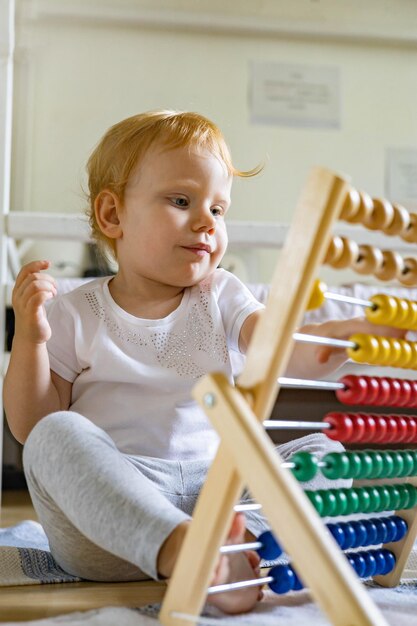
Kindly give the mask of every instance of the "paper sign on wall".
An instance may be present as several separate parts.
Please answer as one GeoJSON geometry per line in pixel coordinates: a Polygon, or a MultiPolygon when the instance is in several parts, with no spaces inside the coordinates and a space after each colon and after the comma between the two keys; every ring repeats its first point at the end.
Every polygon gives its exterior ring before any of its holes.
{"type": "Polygon", "coordinates": [[[251,121],[255,123],[264,123],[300,127],[323,128],[340,128],[340,75],[339,68],[335,67],[308,66],[258,62],[252,62],[251,67],[251,121]]]}
{"type": "Polygon", "coordinates": [[[386,173],[386,196],[394,202],[411,203],[414,205],[417,203],[417,149],[409,148],[391,148],[387,150],[386,173]]]}

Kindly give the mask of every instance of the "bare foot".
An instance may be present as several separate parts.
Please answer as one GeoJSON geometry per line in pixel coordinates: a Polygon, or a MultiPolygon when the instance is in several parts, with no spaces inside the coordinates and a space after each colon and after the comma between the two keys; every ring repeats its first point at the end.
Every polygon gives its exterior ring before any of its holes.
{"type": "MultiPolygon", "coordinates": [[[[216,568],[211,584],[212,586],[235,582],[239,582],[245,580],[251,580],[260,576],[260,571],[259,567],[260,559],[258,555],[252,551],[248,551],[226,555],[222,555],[216,568]]],[[[207,601],[221,610],[226,613],[233,614],[242,613],[250,611],[263,596],[262,590],[258,586],[241,589],[215,594],[208,596],[207,601]]],[[[245,518],[243,514],[239,513],[235,515],[228,537],[227,544],[239,544],[245,542],[245,518]]]]}

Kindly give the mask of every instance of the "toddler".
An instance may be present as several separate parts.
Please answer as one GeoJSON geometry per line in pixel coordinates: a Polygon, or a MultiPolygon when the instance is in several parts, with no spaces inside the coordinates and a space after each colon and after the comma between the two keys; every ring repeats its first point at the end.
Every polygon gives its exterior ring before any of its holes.
{"type": "MultiPolygon", "coordinates": [[[[228,245],[225,219],[229,206],[233,178],[252,176],[260,170],[242,171],[235,168],[223,137],[216,125],[197,113],[153,111],[125,119],[107,131],[88,161],[89,217],[93,235],[115,258],[119,267],[115,276],[96,279],[58,298],[54,279],[46,273],[49,261],[35,261],[22,268],[12,294],[16,323],[10,364],[4,386],[4,402],[10,430],[24,445],[24,468],[33,503],[49,540],[52,555],[64,570],[88,580],[123,581],[169,578],[186,533],[197,498],[218,444],[218,436],[190,393],[197,379],[211,371],[223,371],[232,382],[231,351],[245,351],[263,307],[237,278],[218,267],[228,245]]],[[[345,359],[343,351],[300,345],[295,349],[287,375],[317,377],[340,365],[345,359]]],[[[212,584],[258,577],[259,559],[250,552],[220,558],[212,584]]],[[[258,588],[252,588],[210,597],[220,608],[231,613],[249,610],[261,595],[258,588]]],[[[264,530],[266,521],[253,511],[245,518],[236,515],[227,541],[237,543],[264,530]]],[[[284,459],[302,448],[321,455],[339,445],[316,433],[278,448],[284,459]]],[[[355,320],[316,326],[314,333],[343,337],[366,328],[367,322],[355,320]]]]}

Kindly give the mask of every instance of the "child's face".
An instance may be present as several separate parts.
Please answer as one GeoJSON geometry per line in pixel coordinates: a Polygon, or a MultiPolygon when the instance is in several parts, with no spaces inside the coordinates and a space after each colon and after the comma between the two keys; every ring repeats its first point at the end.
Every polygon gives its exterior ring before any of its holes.
{"type": "Polygon", "coordinates": [[[172,286],[185,287],[196,284],[215,270],[224,254],[227,244],[227,236],[224,218],[230,203],[232,179],[223,162],[207,151],[197,151],[187,147],[168,150],[157,146],[147,153],[131,176],[125,191],[124,205],[119,216],[122,235],[117,241],[117,251],[119,267],[122,272],[172,286]]]}

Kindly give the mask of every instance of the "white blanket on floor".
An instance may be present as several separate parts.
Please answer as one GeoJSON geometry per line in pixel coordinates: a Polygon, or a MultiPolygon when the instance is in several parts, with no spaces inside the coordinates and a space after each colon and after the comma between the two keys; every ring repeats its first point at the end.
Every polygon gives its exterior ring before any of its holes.
{"type": "MultiPolygon", "coordinates": [[[[0,530],[0,586],[39,584],[62,582],[74,582],[80,580],[67,574],[56,564],[49,551],[48,541],[40,524],[32,521],[25,521],[15,526],[0,530]]],[[[311,626],[330,626],[328,621],[309,597],[308,592],[303,591],[280,596],[267,592],[263,601],[248,615],[229,617],[221,616],[221,623],[230,626],[277,626],[299,626],[307,624],[311,626]]],[[[408,578],[402,585],[394,589],[385,589],[369,584],[369,594],[381,609],[388,623],[393,626],[408,626],[414,622],[417,611],[417,549],[413,549],[404,572],[408,578]]],[[[154,605],[138,609],[108,607],[86,612],[79,612],[53,618],[25,622],[33,626],[113,626],[117,624],[124,626],[156,626],[160,623],[157,618],[159,606],[154,605]]],[[[212,608],[205,617],[211,621],[220,616],[212,608]]],[[[21,626],[21,622],[1,622],[10,626],[21,626]]],[[[208,623],[203,619],[200,624],[208,623]]]]}
{"type": "MultiPolygon", "coordinates": [[[[330,626],[330,623],[308,596],[307,592],[303,591],[280,596],[267,594],[265,599],[250,614],[239,616],[215,616],[213,612],[206,614],[198,624],[217,624],[227,626],[310,626],[330,626]]],[[[29,626],[113,626],[117,624],[124,626],[158,626],[160,623],[157,618],[159,606],[154,605],[140,609],[134,609],[110,607],[86,612],[73,613],[58,617],[26,622],[29,626]]],[[[370,588],[369,593],[371,598],[377,604],[386,620],[390,626],[408,626],[415,623],[415,618],[417,606],[417,584],[413,582],[394,589],[370,588]]],[[[2,622],[3,626],[22,626],[22,622],[2,622]]]]}

